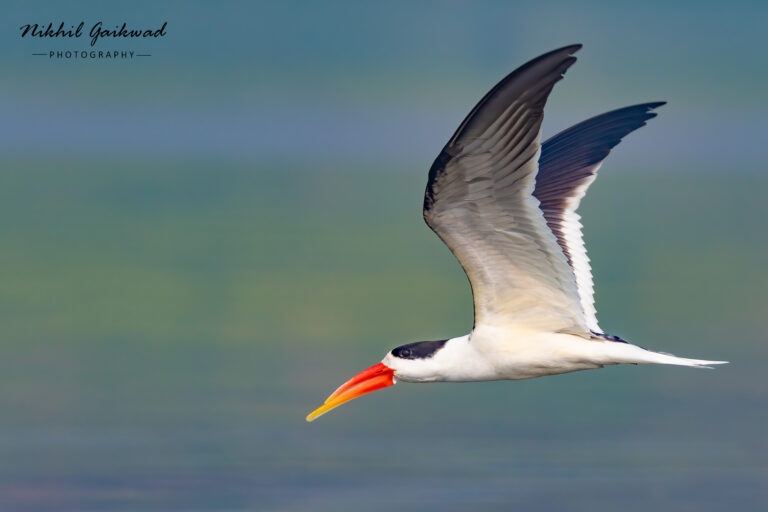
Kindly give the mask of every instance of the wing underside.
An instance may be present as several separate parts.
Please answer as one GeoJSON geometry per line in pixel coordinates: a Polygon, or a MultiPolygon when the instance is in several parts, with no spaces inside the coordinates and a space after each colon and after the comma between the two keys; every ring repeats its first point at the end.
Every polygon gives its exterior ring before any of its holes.
{"type": "Polygon", "coordinates": [[[427,223],[453,252],[466,272],[473,290],[475,306],[475,323],[518,323],[545,330],[571,332],[589,336],[573,273],[533,194],[540,153],[540,127],[546,100],[554,85],[576,59],[571,55],[581,47],[576,45],[550,52],[526,64],[506,77],[483,98],[462,123],[436,160],[430,171],[424,203],[424,216],[427,223]]]}
{"type": "Polygon", "coordinates": [[[574,45],[549,52],[518,68],[496,85],[470,112],[438,156],[430,170],[424,201],[424,217],[426,222],[454,253],[468,276],[474,295],[475,324],[522,324],[528,327],[557,332],[568,332],[588,337],[599,330],[594,305],[592,276],[581,233],[581,225],[576,211],[604,158],[622,138],[656,115],[650,111],[664,103],[646,103],[609,112],[575,125],[541,144],[540,129],[546,100],[554,85],[575,61],[573,55],[581,46],[574,45]]]}
{"type": "Polygon", "coordinates": [[[646,121],[657,115],[651,111],[665,103],[656,102],[631,106],[605,113],[580,123],[554,136],[543,143],[534,193],[538,200],[548,226],[554,234],[573,271],[576,281],[581,304],[589,329],[596,332],[601,332],[596,316],[592,274],[582,236],[580,218],[576,211],[588,188],[595,179],[602,162],[613,148],[629,133],[645,125],[646,121]]]}

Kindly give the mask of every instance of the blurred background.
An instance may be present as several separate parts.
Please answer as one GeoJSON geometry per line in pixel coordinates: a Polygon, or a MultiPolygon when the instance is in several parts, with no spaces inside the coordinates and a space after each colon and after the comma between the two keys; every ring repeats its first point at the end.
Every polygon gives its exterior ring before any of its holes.
{"type": "Polygon", "coordinates": [[[260,511],[419,510],[765,510],[768,505],[768,394],[766,326],[768,315],[768,173],[765,2],[516,2],[274,3],[134,2],[116,7],[97,2],[10,2],[0,6],[3,79],[0,85],[0,326],[0,510],[260,511]],[[472,326],[471,292],[459,265],[421,220],[421,201],[430,163],[473,104],[508,71],[547,50],[577,42],[585,44],[578,61],[550,96],[544,137],[600,112],[645,101],[668,100],[648,126],[627,137],[608,159],[581,207],[603,329],[643,346],[690,357],[732,361],[715,371],[667,367],[614,367],[529,381],[395,387],[338,409],[311,425],[303,420],[337,386],[402,343],[464,335],[472,326]],[[36,41],[18,36],[24,23],[81,22],[157,27],[167,20],[167,37],[136,42],[103,41],[97,46],[152,54],[131,60],[57,60],[31,53],[89,48],[87,39],[36,41]]]}

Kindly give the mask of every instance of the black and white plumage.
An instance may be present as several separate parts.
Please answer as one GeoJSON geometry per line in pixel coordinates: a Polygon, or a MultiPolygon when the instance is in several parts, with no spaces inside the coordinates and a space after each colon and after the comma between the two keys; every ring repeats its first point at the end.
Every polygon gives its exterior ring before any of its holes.
{"type": "Polygon", "coordinates": [[[614,146],[618,144],[624,136],[644,125],[647,120],[657,116],[651,111],[666,102],[656,102],[631,106],[605,113],[580,123],[562,132],[543,143],[536,183],[533,194],[538,200],[548,226],[555,236],[574,274],[582,308],[589,328],[594,332],[600,331],[596,317],[591,271],[582,238],[580,218],[576,211],[588,188],[594,180],[603,160],[614,146]]]}
{"type": "Polygon", "coordinates": [[[546,101],[554,86],[575,61],[580,45],[572,45],[544,54],[513,71],[486,94],[463,121],[430,167],[424,201],[424,220],[456,256],[470,281],[474,300],[474,327],[470,334],[448,340],[407,344],[393,350],[378,364],[352,378],[329,397],[326,403],[306,418],[310,421],[350,399],[397,382],[474,381],[530,378],[624,363],[658,363],[700,367],[723,362],[688,359],[646,350],[613,336],[602,334],[596,318],[591,270],[582,238],[580,219],[576,210],[606,156],[626,135],[645,124],[663,102],[642,104],[611,111],[578,124],[541,143],[540,130],[546,101]]]}

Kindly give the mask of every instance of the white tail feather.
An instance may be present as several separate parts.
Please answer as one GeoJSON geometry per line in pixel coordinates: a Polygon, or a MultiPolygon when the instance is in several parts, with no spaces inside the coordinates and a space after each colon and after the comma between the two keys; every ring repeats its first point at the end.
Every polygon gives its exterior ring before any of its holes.
{"type": "Polygon", "coordinates": [[[702,360],[679,357],[670,354],[647,351],[646,352],[653,355],[652,360],[648,361],[650,363],[675,365],[713,369],[712,365],[727,364],[729,361],[718,361],[702,360]]]}
{"type": "Polygon", "coordinates": [[[661,364],[687,366],[691,367],[712,369],[712,365],[727,364],[729,361],[717,361],[693,359],[680,357],[665,353],[650,351],[629,343],[623,343],[611,342],[607,346],[615,362],[641,364],[661,364]]]}

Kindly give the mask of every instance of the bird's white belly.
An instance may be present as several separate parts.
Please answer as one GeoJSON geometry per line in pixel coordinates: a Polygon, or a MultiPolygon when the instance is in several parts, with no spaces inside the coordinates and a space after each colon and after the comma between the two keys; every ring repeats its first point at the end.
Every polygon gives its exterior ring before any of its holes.
{"type": "Polygon", "coordinates": [[[525,379],[589,369],[595,369],[611,363],[605,352],[605,343],[568,334],[535,332],[520,330],[500,330],[487,329],[473,332],[471,342],[489,363],[487,370],[493,375],[479,376],[478,380],[505,379],[525,379]]]}
{"type": "Polygon", "coordinates": [[[545,332],[508,326],[496,327],[482,326],[469,335],[451,339],[432,357],[425,360],[403,361],[388,355],[382,362],[389,367],[396,369],[395,379],[408,382],[433,382],[438,381],[459,382],[527,379],[582,370],[599,368],[607,364],[646,362],[641,355],[649,352],[630,344],[591,339],[569,334],[545,332]]]}

